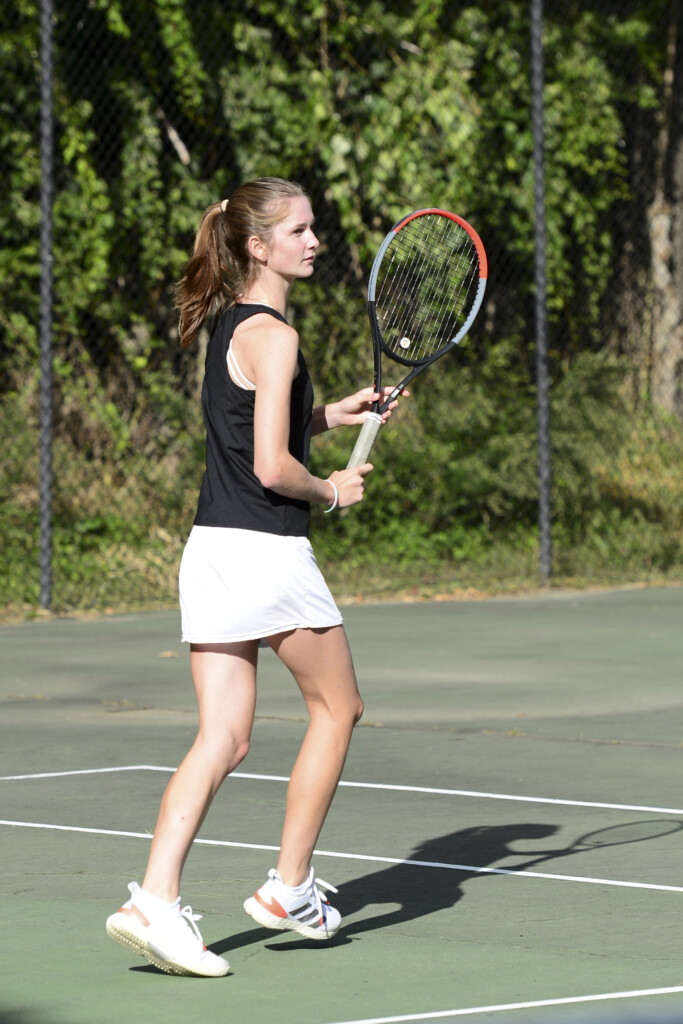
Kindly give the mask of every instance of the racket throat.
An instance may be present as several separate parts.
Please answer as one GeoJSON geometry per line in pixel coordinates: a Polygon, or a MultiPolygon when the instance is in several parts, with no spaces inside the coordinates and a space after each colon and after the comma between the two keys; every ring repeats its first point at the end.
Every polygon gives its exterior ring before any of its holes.
{"type": "Polygon", "coordinates": [[[398,398],[406,387],[417,375],[423,367],[419,366],[414,369],[400,384],[396,386],[382,404],[377,403],[378,408],[373,407],[373,412],[376,411],[380,414],[384,413],[392,402],[398,398]]]}

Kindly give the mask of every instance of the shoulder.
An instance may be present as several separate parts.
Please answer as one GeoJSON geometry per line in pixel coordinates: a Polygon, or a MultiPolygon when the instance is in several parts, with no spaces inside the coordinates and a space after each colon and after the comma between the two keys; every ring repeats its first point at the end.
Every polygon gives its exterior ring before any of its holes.
{"type": "Polygon", "coordinates": [[[259,388],[270,381],[293,380],[299,372],[299,336],[295,329],[286,323],[264,312],[253,315],[236,329],[234,337],[239,349],[238,359],[244,371],[259,388]]]}
{"type": "Polygon", "coordinates": [[[278,352],[285,353],[289,355],[297,353],[299,345],[299,337],[297,331],[288,324],[265,312],[255,314],[235,329],[235,337],[249,346],[249,350],[257,357],[262,354],[276,357],[278,352]]]}
{"type": "Polygon", "coordinates": [[[298,334],[285,320],[264,311],[255,313],[246,320],[237,325],[236,329],[245,336],[250,335],[257,335],[265,333],[272,337],[294,337],[298,339],[298,334]]]}

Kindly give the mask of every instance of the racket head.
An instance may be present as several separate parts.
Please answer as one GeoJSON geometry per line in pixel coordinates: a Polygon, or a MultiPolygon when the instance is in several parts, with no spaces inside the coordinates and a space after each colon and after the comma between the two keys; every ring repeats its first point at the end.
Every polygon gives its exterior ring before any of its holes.
{"type": "Polygon", "coordinates": [[[395,224],[382,243],[373,264],[368,287],[368,310],[376,340],[385,354],[399,363],[414,367],[429,364],[459,343],[466,334],[475,318],[483,300],[488,272],[486,252],[479,235],[464,218],[438,208],[427,208],[410,213],[395,224]]]}

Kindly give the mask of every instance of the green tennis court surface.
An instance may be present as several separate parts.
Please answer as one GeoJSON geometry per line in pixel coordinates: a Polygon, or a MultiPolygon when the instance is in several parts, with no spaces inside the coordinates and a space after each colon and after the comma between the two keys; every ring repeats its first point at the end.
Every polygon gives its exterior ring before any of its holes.
{"type": "Polygon", "coordinates": [[[230,959],[232,972],[222,980],[167,977],[106,938],[103,921],[126,898],[128,881],[140,880],[162,789],[194,735],[195,713],[185,648],[178,643],[178,616],[172,612],[84,621],[66,619],[0,627],[2,914],[3,956],[0,965],[0,1021],[7,1024],[229,1021],[251,1024],[335,1024],[384,1020],[492,1020],[501,1024],[555,1021],[683,1021],[683,588],[554,594],[483,601],[348,607],[344,615],[367,708],[313,864],[317,874],[338,887],[343,930],[328,946],[260,930],[241,908],[275,862],[287,775],[305,729],[303,705],[292,681],[271,652],[261,652],[259,703],[251,753],[220,792],[187,865],[182,899],[204,916],[200,926],[207,946],[230,959]]]}

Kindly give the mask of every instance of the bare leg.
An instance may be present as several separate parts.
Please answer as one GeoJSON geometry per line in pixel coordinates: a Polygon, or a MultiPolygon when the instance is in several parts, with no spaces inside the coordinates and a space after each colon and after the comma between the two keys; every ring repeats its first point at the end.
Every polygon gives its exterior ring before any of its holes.
{"type": "Polygon", "coordinates": [[[311,856],[340,779],[354,726],[361,717],[363,709],[346,635],[341,625],[323,630],[298,629],[271,639],[269,644],[293,674],[305,700],[310,718],[308,730],[293,769],[287,791],[286,810],[277,871],[285,885],[296,886],[305,880],[309,870],[311,856]]]}
{"type": "Polygon", "coordinates": [[[223,780],[246,756],[254,716],[256,693],[257,641],[242,643],[191,646],[190,664],[199,706],[199,730],[193,745],[169,783],[163,796],[142,888],[164,900],[173,901],[179,895],[181,873],[192,843],[223,780]]]}

